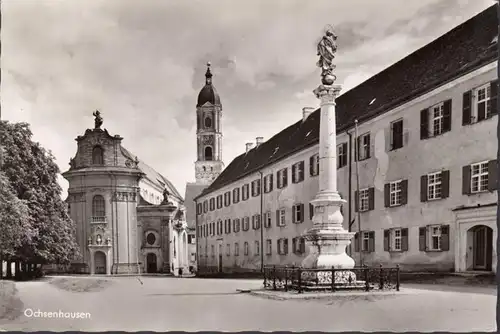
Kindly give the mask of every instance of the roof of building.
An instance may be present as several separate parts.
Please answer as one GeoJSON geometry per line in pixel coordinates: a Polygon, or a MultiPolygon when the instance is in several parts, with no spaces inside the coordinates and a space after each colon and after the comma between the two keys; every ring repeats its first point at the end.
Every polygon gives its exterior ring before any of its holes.
{"type": "Polygon", "coordinates": [[[207,65],[207,70],[205,75],[206,79],[206,83],[199,93],[197,103],[197,107],[201,107],[207,102],[213,105],[221,105],[220,97],[212,83],[212,74],[210,70],[210,62],[207,65]]]}
{"type": "MultiPolygon", "coordinates": [[[[497,59],[498,21],[496,4],[487,9],[367,80],[337,98],[336,107],[337,133],[353,128],[356,119],[361,123],[386,112],[465,74],[494,61],[497,59]]],[[[287,157],[303,149],[319,142],[319,126],[320,114],[318,108],[304,122],[301,120],[288,127],[257,147],[235,158],[218,177],[199,197],[205,195],[287,157]]]]}
{"type": "MultiPolygon", "coordinates": [[[[178,191],[168,179],[148,165],[143,162],[144,161],[139,160],[138,167],[142,172],[146,174],[146,178],[148,178],[153,183],[158,185],[162,188],[166,188],[171,194],[181,201],[183,201],[182,197],[178,191]]],[[[122,146],[123,153],[128,156],[131,160],[135,160],[135,155],[122,146]]]]}

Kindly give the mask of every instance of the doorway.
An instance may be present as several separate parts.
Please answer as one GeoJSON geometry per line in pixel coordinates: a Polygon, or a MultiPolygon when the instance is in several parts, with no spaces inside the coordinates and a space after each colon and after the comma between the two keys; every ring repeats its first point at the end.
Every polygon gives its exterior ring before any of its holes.
{"type": "Polygon", "coordinates": [[[99,251],[96,251],[94,255],[94,261],[95,271],[94,269],[95,274],[106,274],[106,256],[103,252],[99,251]]]}
{"type": "Polygon", "coordinates": [[[148,252],[146,261],[147,265],[147,273],[156,273],[157,271],[157,256],[153,253],[149,253],[148,252]]]}
{"type": "Polygon", "coordinates": [[[483,225],[479,225],[472,228],[473,238],[473,270],[480,270],[488,271],[492,270],[492,259],[493,237],[493,232],[491,228],[487,226],[483,225]]]}

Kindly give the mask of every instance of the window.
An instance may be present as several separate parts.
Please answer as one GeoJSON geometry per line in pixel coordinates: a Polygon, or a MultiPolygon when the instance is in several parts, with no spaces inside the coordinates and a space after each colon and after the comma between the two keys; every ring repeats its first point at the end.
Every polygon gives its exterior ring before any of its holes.
{"type": "Polygon", "coordinates": [[[254,197],[260,195],[260,180],[255,180],[251,182],[252,190],[252,196],[254,197]]]}
{"type": "Polygon", "coordinates": [[[420,134],[421,139],[426,139],[430,137],[434,137],[442,134],[451,130],[451,121],[452,101],[451,99],[437,104],[427,109],[421,110],[420,120],[421,125],[420,134]]]}
{"type": "Polygon", "coordinates": [[[231,203],[231,194],[230,192],[226,192],[224,195],[224,206],[228,207],[231,203]]]}
{"type": "Polygon", "coordinates": [[[239,256],[239,244],[236,242],[234,245],[234,254],[235,256],[239,256]]]}
{"type": "Polygon", "coordinates": [[[437,225],[430,225],[423,227],[419,227],[419,251],[449,251],[449,226],[436,224],[437,225]]]}
{"type": "Polygon", "coordinates": [[[244,201],[248,199],[249,197],[249,184],[245,184],[244,186],[243,184],[242,191],[242,198],[244,201]]]}
{"type": "Polygon", "coordinates": [[[203,209],[204,213],[207,213],[208,211],[208,202],[206,199],[203,203],[203,209]]]}
{"type": "Polygon", "coordinates": [[[219,220],[217,224],[217,234],[220,235],[223,233],[223,224],[222,220],[219,220]]]}
{"type": "Polygon", "coordinates": [[[368,189],[363,189],[359,191],[359,211],[361,212],[368,211],[369,207],[369,189],[367,188],[368,189]]]}
{"type": "Polygon", "coordinates": [[[298,254],[304,254],[305,252],[305,238],[300,237],[296,237],[292,239],[292,245],[293,253],[298,254]]]}
{"type": "Polygon", "coordinates": [[[271,239],[267,239],[266,242],[266,255],[271,255],[272,253],[272,241],[271,239]]]}
{"type": "Polygon", "coordinates": [[[211,245],[211,253],[212,257],[215,257],[215,249],[214,245],[211,245]]]}
{"type": "Polygon", "coordinates": [[[298,183],[303,181],[304,179],[304,160],[293,165],[292,166],[292,183],[298,183]]]}
{"type": "Polygon", "coordinates": [[[212,149],[212,147],[210,146],[206,146],[204,150],[205,158],[206,161],[210,161],[213,160],[212,149]]]}
{"type": "Polygon", "coordinates": [[[104,218],[106,216],[105,211],[105,201],[103,196],[99,195],[95,195],[93,198],[92,203],[92,216],[95,217],[94,219],[104,218]]]}
{"type": "Polygon", "coordinates": [[[188,234],[188,244],[195,244],[195,236],[190,234],[189,236],[188,234]]]}
{"type": "Polygon", "coordinates": [[[489,177],[488,168],[488,162],[480,162],[482,163],[471,164],[471,192],[476,193],[486,191],[488,190],[488,175],[489,177]]]}
{"type": "Polygon", "coordinates": [[[310,176],[315,176],[319,175],[319,154],[316,154],[310,157],[310,176]]]}
{"type": "Polygon", "coordinates": [[[394,228],[390,229],[384,230],[384,251],[393,252],[399,252],[408,250],[408,228],[394,228]]]}
{"type": "Polygon", "coordinates": [[[156,241],[156,235],[155,237],[154,233],[149,233],[147,236],[147,243],[150,245],[154,245],[156,241]]]}
{"type": "Polygon", "coordinates": [[[403,120],[401,119],[390,124],[391,136],[391,150],[395,150],[403,147],[403,120]]]}
{"type": "Polygon", "coordinates": [[[261,218],[259,214],[257,214],[252,216],[252,228],[256,230],[259,229],[260,229],[261,218]]]}
{"type": "Polygon", "coordinates": [[[435,172],[437,173],[428,174],[427,183],[427,188],[428,194],[427,199],[429,200],[433,200],[440,199],[441,197],[442,181],[442,177],[441,179],[442,173],[440,172],[435,172]]]}
{"type": "Polygon", "coordinates": [[[280,209],[278,210],[277,211],[277,226],[285,226],[286,224],[286,215],[285,217],[286,212],[285,209],[280,209]]]}
{"type": "Polygon", "coordinates": [[[347,165],[348,161],[348,156],[347,152],[348,150],[347,143],[343,143],[339,145],[337,145],[337,168],[341,168],[347,165]]]}
{"type": "Polygon", "coordinates": [[[249,247],[248,242],[244,242],[244,255],[248,255],[249,253],[249,247]]]}
{"type": "Polygon", "coordinates": [[[238,203],[239,201],[239,194],[240,194],[239,190],[240,190],[239,188],[235,188],[234,190],[233,188],[233,203],[238,203]]]}
{"type": "Polygon", "coordinates": [[[222,195],[218,195],[217,198],[217,209],[223,208],[222,207],[223,202],[222,199],[222,195]]]}
{"type": "Polygon", "coordinates": [[[273,174],[269,174],[264,177],[264,192],[267,193],[271,192],[273,189],[273,174]]]}
{"type": "Polygon", "coordinates": [[[226,247],[226,255],[229,256],[230,256],[230,244],[227,244],[226,247]]]}
{"type": "Polygon", "coordinates": [[[389,188],[389,205],[390,207],[394,206],[398,206],[402,204],[402,180],[398,181],[392,182],[388,184],[389,188]]]}
{"type": "Polygon", "coordinates": [[[234,233],[238,233],[240,230],[240,219],[238,218],[233,220],[233,229],[234,233]]]}
{"type": "Polygon", "coordinates": [[[202,205],[203,204],[199,203],[197,205],[197,213],[198,215],[202,214],[202,205]]]}
{"type": "Polygon", "coordinates": [[[254,253],[255,255],[259,255],[260,253],[260,248],[259,241],[255,241],[254,246],[255,251],[254,253]]]}
{"type": "Polygon", "coordinates": [[[95,165],[104,165],[104,154],[102,147],[98,146],[95,146],[92,151],[92,164],[95,165]]]}
{"type": "Polygon", "coordinates": [[[304,215],[303,204],[297,204],[293,206],[293,222],[295,223],[299,223],[303,222],[304,215]]]}
{"type": "Polygon", "coordinates": [[[270,211],[269,211],[264,214],[264,227],[266,228],[270,228],[272,223],[272,216],[270,211]]]}
{"type": "Polygon", "coordinates": [[[280,238],[282,239],[278,239],[277,242],[278,254],[283,255],[289,254],[288,253],[288,239],[286,238],[280,238]]]}
{"type": "Polygon", "coordinates": [[[215,209],[215,200],[216,199],[212,198],[209,200],[210,206],[210,211],[214,211],[215,209]]]}
{"type": "Polygon", "coordinates": [[[249,229],[249,217],[244,217],[243,220],[243,231],[248,231],[249,229]]]}
{"type": "Polygon", "coordinates": [[[210,117],[205,117],[204,123],[205,127],[206,128],[210,128],[212,125],[212,121],[210,117]]]}
{"type": "Polygon", "coordinates": [[[287,168],[283,168],[277,172],[277,188],[281,189],[287,186],[287,182],[288,180],[287,178],[288,170],[287,168]]]}
{"type": "Polygon", "coordinates": [[[226,219],[225,222],[225,233],[227,234],[231,233],[231,219],[226,219]]]}
{"type": "Polygon", "coordinates": [[[355,252],[359,252],[360,250],[363,252],[374,252],[375,250],[375,232],[373,231],[362,231],[361,233],[357,232],[354,237],[354,244],[355,252]]]}
{"type": "Polygon", "coordinates": [[[480,121],[490,117],[491,111],[491,103],[490,99],[491,95],[491,88],[490,84],[488,84],[483,86],[476,89],[474,93],[474,97],[476,98],[476,102],[474,106],[475,111],[475,115],[474,115],[477,119],[477,121],[480,121]]]}
{"type": "Polygon", "coordinates": [[[357,158],[359,161],[364,160],[370,158],[370,133],[367,133],[362,135],[357,138],[357,158]]]}
{"type": "Polygon", "coordinates": [[[497,95],[498,81],[494,81],[486,84],[464,93],[463,96],[462,124],[465,125],[476,123],[489,118],[498,113],[497,102],[497,95]]]}

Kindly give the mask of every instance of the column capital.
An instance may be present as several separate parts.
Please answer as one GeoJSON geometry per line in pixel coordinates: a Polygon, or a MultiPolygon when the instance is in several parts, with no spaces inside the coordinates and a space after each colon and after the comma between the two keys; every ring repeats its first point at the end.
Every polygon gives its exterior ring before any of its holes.
{"type": "Polygon", "coordinates": [[[335,104],[335,99],[338,97],[341,90],[341,85],[321,85],[312,92],[321,100],[321,105],[328,104],[335,104]]]}

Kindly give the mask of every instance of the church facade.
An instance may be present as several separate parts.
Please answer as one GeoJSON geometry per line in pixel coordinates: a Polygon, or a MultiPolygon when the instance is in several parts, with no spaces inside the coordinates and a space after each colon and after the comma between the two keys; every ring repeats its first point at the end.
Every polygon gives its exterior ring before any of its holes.
{"type": "Polygon", "coordinates": [[[170,181],[143,162],[121,145],[122,138],[118,135],[110,135],[106,129],[101,129],[102,121],[100,113],[95,111],[95,128],[86,130],[84,136],[77,136],[77,152],[70,162],[70,169],[62,174],[69,183],[67,202],[70,215],[76,225],[76,238],[80,252],[80,258],[74,260],[70,267],[72,272],[110,275],[117,274],[168,273],[177,275],[181,272],[186,273],[195,266],[194,246],[195,242],[194,229],[187,226],[183,199],[170,181]]]}
{"type": "MultiPolygon", "coordinates": [[[[498,20],[495,5],[486,10],[337,98],[337,160],[338,190],[347,203],[342,207],[345,229],[356,233],[349,250],[357,265],[400,265],[403,270],[496,272],[497,254],[495,241],[498,233],[496,224],[498,167],[496,138],[498,110],[497,106],[498,84],[498,20]]],[[[299,265],[307,255],[303,234],[312,226],[312,210],[310,202],[318,192],[319,161],[318,156],[320,109],[312,112],[304,108],[302,118],[265,142],[260,137],[229,164],[214,182],[196,197],[198,271],[260,271],[264,265],[299,265]]]]}

